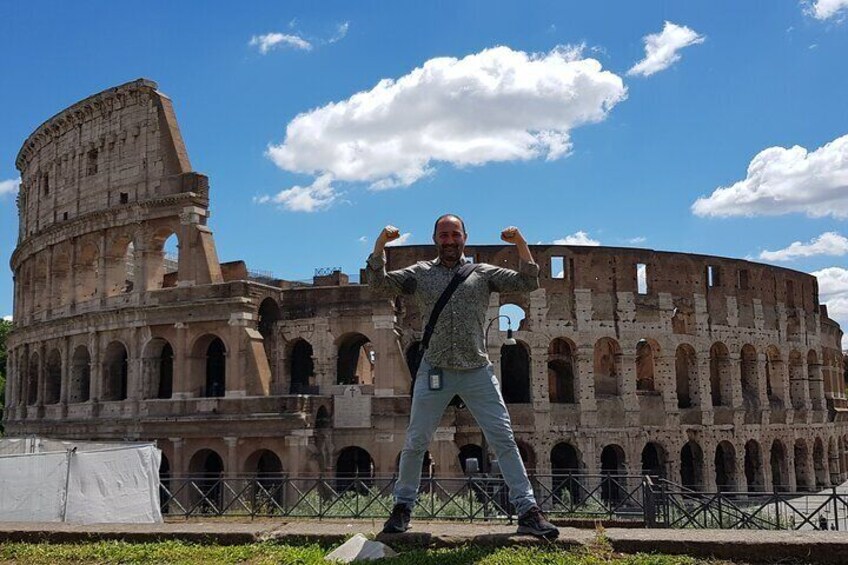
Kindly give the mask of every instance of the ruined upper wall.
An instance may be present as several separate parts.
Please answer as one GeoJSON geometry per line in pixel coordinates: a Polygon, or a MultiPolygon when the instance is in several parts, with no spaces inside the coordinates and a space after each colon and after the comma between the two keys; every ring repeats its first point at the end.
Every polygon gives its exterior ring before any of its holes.
{"type": "Polygon", "coordinates": [[[157,91],[156,82],[140,79],[95,94],[67,108],[40,125],[23,144],[15,162],[22,179],[19,196],[19,243],[55,224],[70,221],[87,214],[183,192],[206,190],[206,182],[197,182],[197,176],[179,176],[192,170],[170,100],[157,91]],[[192,179],[197,186],[182,186],[192,179]]]}

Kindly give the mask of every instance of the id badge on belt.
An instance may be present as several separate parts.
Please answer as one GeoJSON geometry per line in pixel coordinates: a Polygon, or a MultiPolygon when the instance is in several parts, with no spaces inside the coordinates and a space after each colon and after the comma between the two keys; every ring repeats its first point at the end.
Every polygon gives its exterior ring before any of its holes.
{"type": "Polygon", "coordinates": [[[443,378],[442,369],[435,367],[431,367],[428,373],[428,384],[430,390],[442,390],[443,386],[443,378]]]}

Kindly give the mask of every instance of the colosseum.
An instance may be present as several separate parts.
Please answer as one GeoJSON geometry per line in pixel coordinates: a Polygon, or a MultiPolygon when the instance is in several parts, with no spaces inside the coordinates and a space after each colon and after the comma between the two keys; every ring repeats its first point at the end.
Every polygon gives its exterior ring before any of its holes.
{"type": "MultiPolygon", "coordinates": [[[[163,471],[175,476],[199,473],[388,474],[395,472],[410,407],[410,362],[421,334],[422,318],[409,301],[384,299],[340,271],[318,273],[309,284],[253,274],[242,261],[220,263],[209,221],[209,178],[192,170],[171,102],[150,80],[137,80],[90,96],[46,120],[25,141],[15,161],[21,175],[18,242],[10,261],[14,277],[14,328],[9,340],[9,373],[4,424],[9,435],[97,439],[155,440],[163,451],[163,471]],[[165,253],[167,241],[177,241],[175,259],[165,253]]],[[[508,403],[521,453],[531,473],[542,475],[558,471],[660,473],[683,485],[710,490],[814,490],[848,479],[848,424],[840,330],[818,299],[817,280],[809,274],[737,259],[630,248],[536,245],[531,248],[541,270],[540,289],[526,295],[492,294],[488,317],[494,320],[505,304],[524,310],[512,346],[497,325],[488,337],[488,349],[508,403]]],[[[468,410],[452,406],[445,414],[429,451],[429,471],[435,476],[460,476],[469,457],[482,459],[485,443],[468,410]]],[[[469,246],[465,253],[476,262],[518,266],[513,246],[469,246]]],[[[430,245],[387,248],[388,268],[400,268],[434,255],[430,245]]]]}

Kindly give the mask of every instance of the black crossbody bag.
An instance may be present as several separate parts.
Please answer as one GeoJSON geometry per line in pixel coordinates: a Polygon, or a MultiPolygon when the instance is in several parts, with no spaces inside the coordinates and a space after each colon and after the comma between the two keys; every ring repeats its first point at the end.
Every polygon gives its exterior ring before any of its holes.
{"type": "Polygon", "coordinates": [[[431,340],[436,323],[441,312],[454,292],[462,282],[468,278],[475,270],[477,265],[473,263],[466,263],[459,268],[435,304],[425,327],[424,334],[419,346],[419,350],[416,356],[414,366],[411,366],[412,372],[412,386],[411,391],[414,391],[416,376],[422,360],[431,340]]]}

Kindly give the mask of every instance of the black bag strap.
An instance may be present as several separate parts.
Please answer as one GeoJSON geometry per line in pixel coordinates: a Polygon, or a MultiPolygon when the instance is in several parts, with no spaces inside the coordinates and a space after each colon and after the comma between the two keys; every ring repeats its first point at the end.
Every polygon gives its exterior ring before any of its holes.
{"type": "Polygon", "coordinates": [[[426,325],[421,345],[421,349],[422,353],[428,348],[436,323],[441,312],[458,286],[476,269],[477,265],[473,263],[466,263],[459,268],[435,304],[426,325]]]}

